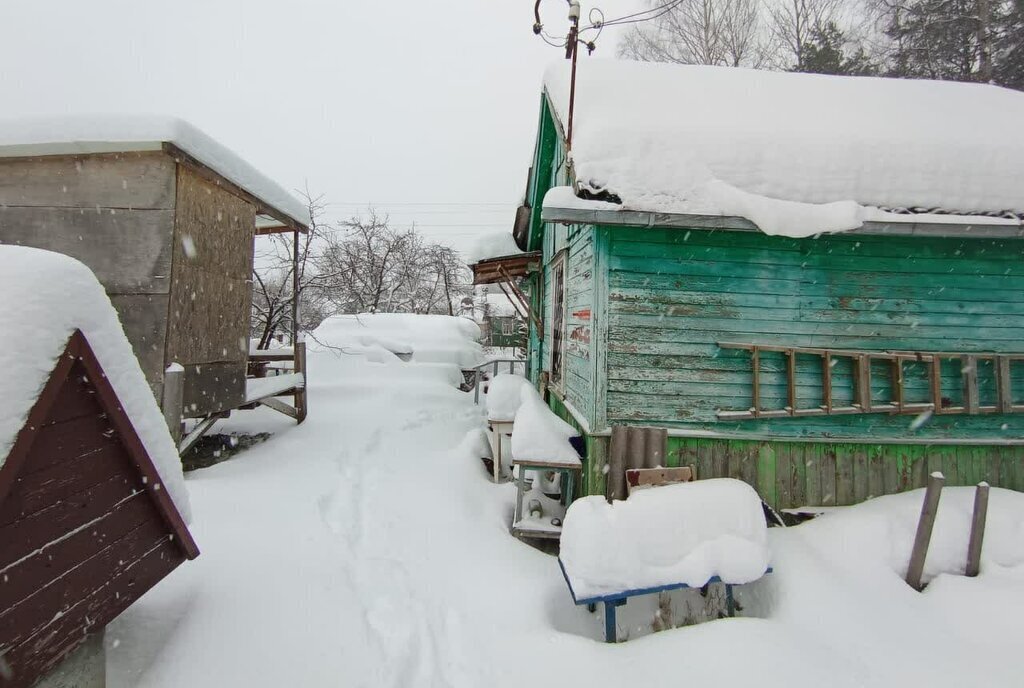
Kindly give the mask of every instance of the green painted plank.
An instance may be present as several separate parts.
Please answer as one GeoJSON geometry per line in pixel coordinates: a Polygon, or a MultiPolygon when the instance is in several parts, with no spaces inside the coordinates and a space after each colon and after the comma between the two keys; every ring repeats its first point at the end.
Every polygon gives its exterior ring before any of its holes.
{"type": "Polygon", "coordinates": [[[734,274],[753,269],[788,269],[791,275],[805,275],[821,271],[878,274],[912,272],[922,274],[945,276],[952,268],[965,274],[1007,277],[1024,277],[1023,256],[1018,249],[1016,260],[981,255],[974,257],[942,255],[909,259],[904,256],[870,256],[846,254],[838,252],[801,255],[790,252],[732,246],[682,246],[665,243],[621,243],[614,247],[613,258],[625,260],[638,258],[647,260],[654,257],[684,266],[696,264],[717,266],[723,273],[734,274]]]}
{"type": "Polygon", "coordinates": [[[805,501],[807,505],[822,505],[822,485],[821,481],[822,459],[822,449],[820,444],[809,444],[804,446],[805,486],[805,501]]]}
{"type": "Polygon", "coordinates": [[[729,476],[728,468],[729,456],[728,447],[729,443],[724,441],[717,441],[713,444],[712,451],[712,472],[711,477],[717,478],[729,476]]]}
{"type": "Polygon", "coordinates": [[[792,455],[792,445],[780,443],[774,446],[775,463],[774,498],[770,502],[782,508],[788,508],[795,506],[792,497],[792,473],[791,469],[792,455]]]}
{"type": "Polygon", "coordinates": [[[852,454],[855,449],[849,445],[836,445],[836,480],[835,484],[836,504],[840,506],[854,504],[854,462],[852,454]]]}
{"type": "MultiPolygon", "coordinates": [[[[690,275],[659,272],[642,268],[631,272],[615,271],[609,273],[609,283],[612,288],[634,288],[700,290],[712,293],[783,295],[793,297],[805,295],[809,288],[817,286],[810,281],[790,280],[777,277],[747,277],[737,280],[721,275],[690,275]]],[[[890,284],[878,286],[870,284],[842,283],[828,283],[819,279],[822,288],[827,287],[829,296],[869,299],[887,299],[921,298],[956,301],[1013,303],[1020,291],[1013,285],[1006,287],[969,287],[956,283],[923,285],[910,282],[896,285],[890,284]]]]}
{"type": "Polygon", "coordinates": [[[714,476],[713,467],[713,448],[714,440],[699,440],[696,467],[697,479],[709,478],[714,476]]]}
{"type": "Polygon", "coordinates": [[[780,467],[779,460],[781,444],[765,443],[759,447],[758,458],[757,482],[755,486],[761,498],[770,504],[777,505],[781,500],[777,484],[777,475],[780,467]]]}
{"type": "Polygon", "coordinates": [[[1024,302],[975,301],[965,302],[954,299],[955,293],[927,288],[913,298],[904,297],[878,296],[870,298],[836,294],[831,290],[826,294],[815,294],[807,290],[787,295],[732,290],[727,283],[721,285],[722,291],[710,289],[673,289],[671,285],[656,288],[652,285],[642,287],[610,286],[609,299],[614,308],[629,312],[642,312],[627,310],[643,308],[652,309],[676,306],[701,308],[709,306],[720,308],[738,307],[771,309],[789,309],[814,311],[839,310],[845,313],[871,312],[876,313],[891,313],[897,316],[942,313],[969,315],[1019,315],[1024,313],[1024,302]]]}
{"type": "Polygon", "coordinates": [[[852,480],[853,494],[852,503],[859,503],[866,500],[870,492],[870,470],[867,445],[859,445],[852,449],[852,451],[848,454],[852,470],[852,480]]]}
{"type": "Polygon", "coordinates": [[[883,448],[878,445],[865,445],[867,461],[868,478],[867,495],[868,499],[884,495],[885,491],[884,483],[885,477],[886,462],[884,458],[885,453],[883,448]]]}
{"type": "Polygon", "coordinates": [[[820,445],[821,451],[819,458],[820,462],[821,504],[828,506],[834,506],[838,504],[837,497],[837,459],[836,450],[834,445],[820,445]]]}

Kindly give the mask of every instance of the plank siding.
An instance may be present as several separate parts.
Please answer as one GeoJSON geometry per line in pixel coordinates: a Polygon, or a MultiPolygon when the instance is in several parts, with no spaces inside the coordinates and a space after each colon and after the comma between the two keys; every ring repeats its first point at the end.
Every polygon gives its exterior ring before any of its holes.
{"type": "Polygon", "coordinates": [[[985,477],[992,485],[1020,491],[1024,489],[1024,446],[987,447],[855,444],[836,442],[759,442],[669,437],[669,455],[678,457],[682,464],[695,463],[699,479],[722,477],[740,478],[754,486],[765,501],[777,509],[805,506],[829,506],[851,504],[876,496],[923,487],[931,470],[946,470],[947,485],[974,485],[985,477]],[[958,465],[955,473],[945,469],[954,464],[958,465]]]}
{"type": "Polygon", "coordinates": [[[238,406],[244,398],[244,374],[247,354],[251,295],[252,245],[255,222],[255,207],[202,177],[187,167],[178,167],[177,203],[174,227],[172,285],[169,301],[165,360],[186,366],[184,404],[189,413],[200,415],[238,406]]]}
{"type": "MultiPolygon", "coordinates": [[[[938,415],[918,430],[910,431],[908,417],[883,414],[718,421],[718,409],[748,409],[752,396],[749,352],[719,349],[720,341],[875,350],[1020,351],[1024,340],[1024,306],[1018,296],[1024,288],[1024,245],[1014,240],[930,239],[926,242],[910,237],[836,236],[799,240],[750,233],[618,228],[609,228],[607,423],[628,422],[770,434],[779,437],[851,437],[1000,439],[1024,434],[1024,415],[978,416],[938,415]]],[[[788,400],[785,356],[762,353],[759,396],[763,408],[782,408],[788,400]]],[[[811,405],[821,402],[822,368],[800,360],[795,377],[797,398],[811,405]]],[[[928,385],[923,370],[907,366],[906,401],[927,401],[928,385]]],[[[832,384],[837,404],[852,394],[853,369],[845,364],[833,367],[832,384]]],[[[962,395],[951,367],[959,363],[947,360],[944,364],[943,395],[956,405],[962,395]]],[[[853,479],[850,500],[865,497],[879,488],[866,467],[863,480],[853,479]]],[[[873,374],[874,398],[885,399],[890,384],[884,374],[873,374]]],[[[994,375],[979,375],[982,398],[994,396],[994,375]]],[[[1024,366],[1013,366],[1007,373],[1016,389],[1024,389],[1024,366]]]]}

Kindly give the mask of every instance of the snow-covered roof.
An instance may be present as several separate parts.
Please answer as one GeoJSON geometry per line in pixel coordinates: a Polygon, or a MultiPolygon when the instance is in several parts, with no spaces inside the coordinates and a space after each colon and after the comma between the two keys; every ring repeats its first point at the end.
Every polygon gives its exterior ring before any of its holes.
{"type": "Polygon", "coordinates": [[[276,182],[259,171],[228,149],[186,121],[174,117],[145,115],[91,115],[8,119],[0,119],[0,157],[11,157],[147,151],[161,150],[164,143],[171,144],[272,208],[305,226],[310,224],[309,208],[276,182]]]}
{"type": "Polygon", "coordinates": [[[500,231],[480,235],[475,240],[473,245],[466,255],[468,262],[471,264],[490,259],[522,254],[523,252],[516,244],[511,231],[500,231]]]}
{"type": "MultiPolygon", "coordinates": [[[[899,221],[899,217],[885,209],[925,209],[964,214],[1004,213],[1007,223],[1018,224],[1024,205],[1024,93],[984,84],[782,73],[733,68],[583,60],[578,69],[572,150],[576,181],[583,188],[616,196],[624,209],[667,213],[745,217],[767,233],[800,236],[859,228],[865,221],[899,221]]],[[[545,88],[564,131],[568,110],[569,68],[557,62],[545,74],[545,88]]]]}
{"type": "Polygon", "coordinates": [[[164,420],[110,300],[92,272],[80,262],[65,255],[28,247],[0,245],[0,327],[8,340],[19,344],[0,347],[0,453],[0,468],[4,463],[18,434],[74,331],[82,331],[183,518],[188,520],[189,507],[179,457],[164,420]]]}

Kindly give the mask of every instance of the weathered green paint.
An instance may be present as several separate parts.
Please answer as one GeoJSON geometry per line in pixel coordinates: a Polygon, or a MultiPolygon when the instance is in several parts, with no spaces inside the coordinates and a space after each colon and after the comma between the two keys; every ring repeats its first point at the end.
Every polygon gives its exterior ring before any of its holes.
{"type": "Polygon", "coordinates": [[[1024,491],[1024,447],[987,447],[859,444],[830,442],[757,442],[669,437],[669,465],[695,465],[699,479],[718,477],[741,478],[755,487],[766,502],[779,509],[810,505],[848,505],[873,497],[923,487],[931,470],[943,470],[948,485],[973,485],[985,479],[994,486],[1024,491]]]}

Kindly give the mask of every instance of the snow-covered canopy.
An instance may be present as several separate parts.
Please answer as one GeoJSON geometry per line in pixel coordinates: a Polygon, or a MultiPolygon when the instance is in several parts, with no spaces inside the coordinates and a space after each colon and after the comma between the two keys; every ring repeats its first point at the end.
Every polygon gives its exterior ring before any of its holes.
{"type": "Polygon", "coordinates": [[[478,324],[467,318],[450,316],[392,313],[377,314],[337,315],[325,319],[312,334],[311,348],[316,349],[332,349],[351,354],[361,354],[376,362],[397,362],[403,360],[425,363],[451,364],[463,369],[471,368],[484,361],[482,345],[478,342],[481,334],[478,324]]]}
{"type": "MultiPolygon", "coordinates": [[[[934,209],[959,214],[1004,213],[1015,224],[1024,207],[1024,93],[983,84],[770,72],[733,68],[594,60],[582,60],[578,70],[572,149],[576,181],[581,187],[618,196],[623,209],[669,213],[738,216],[752,221],[765,233],[798,236],[855,229],[868,220],[898,221],[900,217],[884,209],[934,209]]],[[[545,86],[563,131],[568,120],[569,68],[558,62],[546,71],[545,86]]],[[[566,202],[557,196],[545,200],[545,209],[566,202]]]]}
{"type": "Polygon", "coordinates": [[[560,557],[578,600],[614,593],[681,583],[694,587],[701,586],[717,575],[727,583],[741,584],[755,580],[764,574],[769,564],[766,525],[760,498],[752,487],[739,480],[724,478],[669,485],[635,492],[626,500],[609,503],[600,495],[575,501],[566,514],[560,545],[560,557]]]}
{"type": "Polygon", "coordinates": [[[307,207],[277,183],[240,158],[234,153],[186,121],[173,117],[146,115],[91,115],[8,119],[0,119],[0,157],[10,157],[144,151],[161,150],[162,143],[170,143],[265,203],[303,225],[311,223],[307,207]]]}
{"type": "Polygon", "coordinates": [[[467,261],[471,264],[484,260],[514,255],[523,253],[516,243],[510,231],[501,231],[483,234],[476,238],[472,247],[466,255],[467,261]]]}
{"type": "Polygon", "coordinates": [[[0,348],[0,460],[2,467],[18,434],[74,331],[79,328],[84,334],[183,518],[189,520],[189,505],[179,457],[162,415],[108,296],[90,269],[78,261],[65,255],[33,248],[0,245],[0,327],[11,344],[0,348]]]}

